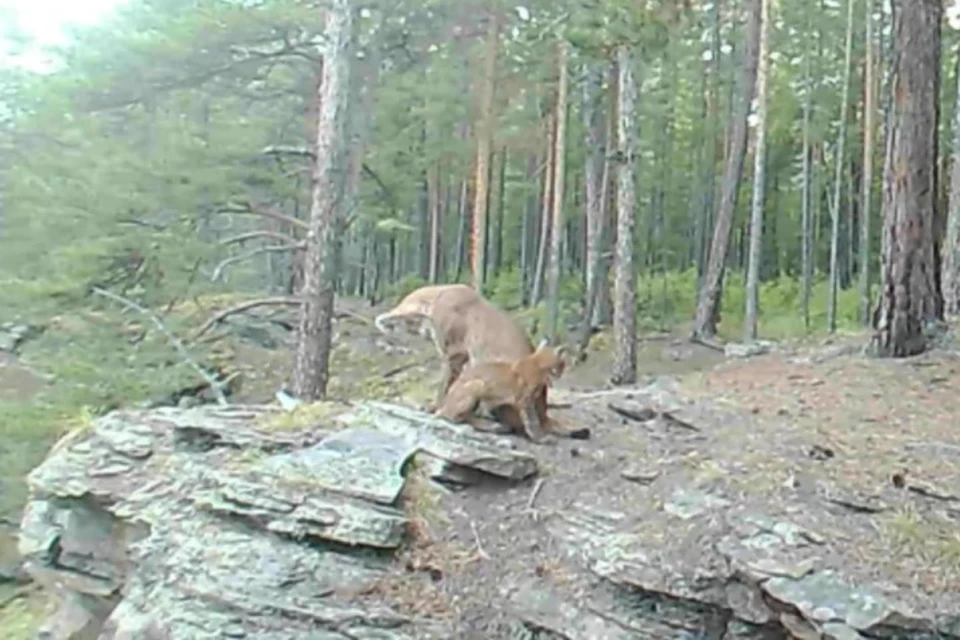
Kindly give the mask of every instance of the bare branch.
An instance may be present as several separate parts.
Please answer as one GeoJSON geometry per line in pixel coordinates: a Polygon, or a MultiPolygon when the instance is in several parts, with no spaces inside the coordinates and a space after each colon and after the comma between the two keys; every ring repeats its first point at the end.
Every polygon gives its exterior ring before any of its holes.
{"type": "Polygon", "coordinates": [[[257,215],[288,223],[292,226],[306,230],[309,227],[307,222],[280,212],[273,209],[273,208],[247,201],[243,203],[233,203],[224,207],[217,211],[217,213],[224,213],[248,215],[257,215]]]}
{"type": "Polygon", "coordinates": [[[218,378],[205,370],[191,355],[181,340],[172,333],[154,313],[136,303],[118,295],[98,287],[91,287],[92,292],[119,303],[129,309],[136,311],[150,319],[160,332],[164,334],[179,353],[186,363],[196,370],[208,384],[215,394],[218,403],[222,406],[228,405],[223,384],[218,378]]]}
{"type": "Polygon", "coordinates": [[[257,238],[264,237],[278,239],[290,244],[297,244],[296,238],[284,233],[268,230],[255,230],[257,231],[246,232],[220,241],[220,246],[226,246],[257,238]]]}
{"type": "Polygon", "coordinates": [[[229,316],[254,308],[262,306],[299,306],[301,302],[300,298],[287,296],[283,297],[260,298],[243,302],[223,310],[215,314],[200,327],[192,336],[192,340],[196,340],[214,326],[229,316]]]}
{"type": "Polygon", "coordinates": [[[265,155],[289,155],[306,157],[314,160],[316,156],[312,149],[307,147],[303,147],[288,145],[271,145],[264,148],[261,153],[265,155]]]}
{"type": "Polygon", "coordinates": [[[211,282],[216,282],[222,275],[223,270],[230,265],[238,263],[266,253],[291,251],[305,247],[304,243],[297,243],[293,244],[278,245],[259,247],[250,251],[225,259],[218,264],[213,271],[210,277],[211,282]]]}

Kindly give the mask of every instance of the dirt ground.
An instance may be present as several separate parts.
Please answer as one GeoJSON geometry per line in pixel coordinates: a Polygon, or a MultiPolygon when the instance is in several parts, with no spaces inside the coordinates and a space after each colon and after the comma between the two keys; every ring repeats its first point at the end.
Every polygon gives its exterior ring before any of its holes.
{"type": "MultiPolygon", "coordinates": [[[[545,577],[571,595],[588,588],[589,576],[567,572],[547,527],[548,514],[560,513],[579,503],[597,501],[615,506],[631,501],[663,501],[656,488],[640,492],[624,480],[625,469],[656,470],[668,459],[689,458],[682,464],[703,484],[720,484],[745,496],[789,485],[832,483],[858,495],[875,496],[914,479],[934,493],[959,486],[960,436],[953,420],[960,414],[960,358],[942,351],[904,360],[875,360],[844,346],[864,344],[865,336],[840,336],[827,343],[820,339],[779,346],[772,354],[732,361],[716,350],[690,343],[681,329],[677,333],[642,337],[638,351],[638,385],[666,377],[677,380],[681,394],[700,404],[720,407],[731,416],[751,416],[748,422],[732,418],[703,442],[678,444],[611,411],[598,391],[606,389],[611,360],[608,334],[595,335],[587,361],[570,368],[551,393],[551,415],[564,423],[591,428],[589,441],[557,440],[545,446],[520,441],[519,446],[537,455],[543,469],[540,477],[516,486],[481,486],[450,494],[428,486],[412,497],[417,518],[417,543],[400,555],[395,576],[362,597],[380,598],[416,613],[458,617],[481,638],[496,637],[498,620],[491,619],[489,603],[502,596],[505,575],[545,577]]],[[[417,338],[386,343],[368,321],[377,310],[356,306],[337,323],[331,392],[342,397],[374,397],[418,404],[431,396],[438,372],[432,346],[417,338]]],[[[858,546],[866,578],[883,564],[894,582],[911,582],[922,597],[960,593],[960,529],[909,501],[895,502],[858,546]]],[[[290,368],[290,351],[237,344],[230,351],[245,378],[237,402],[268,402],[290,368]]],[[[33,596],[0,603],[0,629],[14,613],[21,618],[41,607],[39,598],[33,596]]]]}

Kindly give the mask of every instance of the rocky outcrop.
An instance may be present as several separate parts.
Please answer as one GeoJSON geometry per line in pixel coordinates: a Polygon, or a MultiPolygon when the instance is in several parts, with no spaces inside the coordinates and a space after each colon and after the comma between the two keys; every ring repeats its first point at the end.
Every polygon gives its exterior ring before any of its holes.
{"type": "Polygon", "coordinates": [[[403,410],[373,404],[359,406],[335,420],[306,429],[280,430],[263,427],[277,410],[260,407],[169,409],[113,412],[57,444],[49,458],[28,476],[31,496],[23,517],[20,546],[29,574],[59,597],[60,607],[41,633],[46,639],[99,638],[103,640],[220,637],[251,638],[407,638],[450,637],[450,631],[381,605],[361,606],[348,595],[376,583],[391,561],[388,552],[402,545],[407,519],[399,503],[405,465],[414,455],[423,457],[438,478],[465,468],[508,479],[521,479],[537,472],[535,459],[494,440],[418,415],[416,421],[403,410]]]}
{"type": "Polygon", "coordinates": [[[921,592],[875,553],[879,526],[869,518],[880,508],[929,508],[945,518],[957,499],[945,489],[891,488],[881,503],[831,485],[852,478],[814,474],[824,460],[802,454],[784,427],[771,439],[747,416],[685,399],[667,384],[552,397],[572,406],[565,416],[593,427],[605,420],[590,441],[557,440],[543,446],[475,432],[396,405],[369,401],[322,414],[309,428],[291,427],[280,409],[264,407],[165,409],[113,412],[60,442],[29,478],[31,497],[23,516],[20,547],[30,574],[58,597],[60,605],[42,637],[59,640],[186,639],[213,637],[277,640],[504,638],[590,640],[818,638],[960,639],[960,600],[955,591],[921,592]],[[409,493],[412,467],[420,477],[455,490],[438,492],[446,522],[428,545],[410,535],[422,519],[409,493]]]}

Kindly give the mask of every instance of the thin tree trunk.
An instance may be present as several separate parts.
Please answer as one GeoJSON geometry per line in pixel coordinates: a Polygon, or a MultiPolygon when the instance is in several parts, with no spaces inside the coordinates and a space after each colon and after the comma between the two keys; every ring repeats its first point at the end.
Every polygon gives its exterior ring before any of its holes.
{"type": "Polygon", "coordinates": [[[745,342],[756,341],[758,326],[758,296],[763,227],[764,189],[764,171],[767,109],[767,87],[769,72],[769,0],[761,0],[761,19],[758,72],[757,77],[757,112],[754,175],[750,225],[748,268],[746,281],[745,342]]]}
{"type": "MultiPolygon", "coordinates": [[[[813,90],[810,66],[811,52],[807,39],[804,54],[804,84],[802,162],[801,201],[801,311],[805,329],[810,330],[810,304],[813,268],[812,242],[813,220],[811,213],[812,167],[812,151],[810,141],[810,126],[813,97],[813,90]]],[[[808,28],[811,23],[808,18],[808,28]]]]}
{"type": "Polygon", "coordinates": [[[506,169],[508,161],[507,149],[504,145],[500,150],[499,157],[497,183],[496,216],[494,227],[492,270],[494,276],[499,275],[503,262],[503,230],[505,199],[505,191],[506,169]]]}
{"type": "Polygon", "coordinates": [[[618,148],[617,133],[619,122],[617,110],[619,101],[618,89],[619,75],[616,59],[610,61],[607,80],[608,88],[605,138],[606,148],[602,180],[604,216],[603,231],[601,235],[601,261],[598,275],[599,285],[596,303],[595,325],[603,325],[611,322],[612,310],[611,288],[609,284],[609,275],[613,258],[613,246],[616,241],[616,195],[613,151],[618,148]]]}
{"type": "Polygon", "coordinates": [[[864,127],[862,192],[860,231],[859,262],[860,317],[863,324],[868,325],[870,321],[871,303],[870,287],[871,281],[870,247],[871,231],[871,201],[873,178],[875,99],[873,18],[873,0],[865,0],[865,40],[864,115],[863,119],[864,127]]]}
{"type": "Polygon", "coordinates": [[[474,288],[479,291],[483,289],[486,265],[486,230],[489,193],[489,168],[493,131],[493,113],[496,65],[499,28],[497,11],[493,9],[488,17],[487,36],[480,109],[480,120],[477,132],[477,149],[472,247],[472,283],[474,288]]]}
{"type": "Polygon", "coordinates": [[[519,246],[519,263],[521,282],[521,303],[524,307],[529,299],[528,295],[531,277],[530,270],[530,258],[535,244],[534,237],[535,219],[539,210],[538,205],[538,196],[537,179],[539,164],[539,157],[535,154],[530,154],[527,161],[526,176],[526,184],[534,187],[527,196],[521,224],[521,236],[519,246]]]}
{"type": "Polygon", "coordinates": [[[954,317],[960,314],[960,51],[958,49],[956,67],[958,77],[957,90],[957,100],[954,109],[952,161],[951,165],[946,235],[946,239],[943,249],[943,262],[941,279],[946,316],[954,317]]]}
{"type": "Polygon", "coordinates": [[[847,0],[848,9],[845,48],[845,60],[840,117],[840,127],[837,143],[835,165],[834,191],[831,203],[831,228],[829,286],[827,316],[828,332],[836,331],[836,309],[840,275],[839,270],[840,204],[842,192],[842,182],[844,163],[844,152],[849,106],[849,87],[852,63],[853,12],[854,0],[847,0]]]}
{"type": "Polygon", "coordinates": [[[585,163],[586,209],[586,273],[584,305],[577,345],[577,357],[582,360],[588,346],[596,308],[600,282],[602,239],[604,231],[604,179],[605,147],[603,112],[601,107],[603,75],[600,66],[594,62],[587,62],[584,69],[585,75],[582,100],[582,113],[585,135],[586,156],[585,163]]]}
{"type": "Polygon", "coordinates": [[[635,112],[637,101],[637,87],[634,77],[631,52],[626,45],[621,45],[617,52],[619,75],[618,134],[617,139],[618,149],[617,228],[618,232],[615,257],[614,334],[615,349],[611,382],[618,385],[633,384],[636,379],[636,274],[634,266],[635,241],[634,236],[636,200],[635,194],[634,171],[636,160],[636,129],[635,112]]]}
{"type": "Polygon", "coordinates": [[[940,0],[893,0],[894,43],[893,96],[884,170],[883,236],[881,282],[881,297],[874,318],[874,345],[879,356],[904,357],[920,353],[927,347],[925,329],[943,319],[943,301],[940,291],[936,233],[937,177],[940,59],[940,32],[943,7],[940,0]]]}
{"type": "Polygon", "coordinates": [[[554,125],[555,121],[554,114],[548,114],[546,118],[547,132],[547,162],[544,169],[543,188],[543,196],[541,200],[541,206],[539,242],[537,249],[537,259],[531,298],[531,302],[534,306],[539,303],[543,294],[544,275],[546,269],[551,230],[550,226],[551,213],[553,209],[554,183],[553,179],[555,163],[554,142],[556,133],[554,125]]]}
{"type": "Polygon", "coordinates": [[[460,189],[460,195],[458,201],[458,230],[456,244],[456,248],[454,282],[460,282],[464,266],[466,238],[468,226],[469,214],[468,204],[469,200],[469,181],[466,179],[462,179],[460,189]]]}
{"type": "Polygon", "coordinates": [[[558,336],[559,298],[561,263],[561,231],[564,227],[563,218],[565,167],[565,145],[568,95],[567,43],[564,39],[559,42],[558,64],[559,68],[558,94],[556,105],[556,126],[554,155],[555,159],[553,178],[552,228],[549,267],[546,336],[549,341],[555,342],[558,336]]]}
{"type": "Polygon", "coordinates": [[[440,244],[441,211],[440,174],[441,170],[439,164],[435,164],[428,169],[428,184],[430,219],[429,260],[428,279],[431,284],[436,284],[438,280],[440,257],[440,244]]]}
{"type": "Polygon", "coordinates": [[[704,69],[705,75],[709,72],[709,87],[705,93],[706,129],[704,138],[705,144],[702,150],[699,200],[694,202],[696,214],[694,230],[694,258],[697,270],[697,292],[701,289],[707,264],[707,231],[715,193],[716,153],[716,142],[719,112],[719,85],[721,46],[720,27],[720,13],[722,0],[714,0],[712,9],[711,40],[711,59],[704,69]]]}
{"type": "Polygon", "coordinates": [[[334,301],[335,265],[335,251],[339,221],[343,219],[343,206],[348,197],[344,192],[346,164],[346,122],[349,111],[350,83],[350,65],[352,58],[354,9],[349,0],[332,0],[327,11],[325,33],[326,39],[325,60],[318,98],[319,104],[310,219],[307,233],[304,275],[293,374],[293,393],[303,401],[313,401],[325,395],[329,373],[329,362],[334,301]]]}
{"type": "Polygon", "coordinates": [[[736,104],[731,110],[730,132],[727,159],[720,201],[715,224],[707,271],[699,298],[693,334],[695,338],[708,339],[715,337],[726,257],[730,241],[730,236],[745,156],[747,139],[747,123],[751,99],[754,94],[757,73],[760,27],[761,0],[746,0],[749,11],[746,29],[746,45],[744,53],[744,65],[736,104]]]}

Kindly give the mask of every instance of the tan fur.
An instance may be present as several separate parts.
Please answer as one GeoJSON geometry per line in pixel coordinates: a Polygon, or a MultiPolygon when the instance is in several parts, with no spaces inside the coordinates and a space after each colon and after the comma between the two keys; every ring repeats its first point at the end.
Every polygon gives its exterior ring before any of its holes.
{"type": "MultiPolygon", "coordinates": [[[[465,366],[489,362],[513,362],[533,353],[534,347],[523,327],[509,314],[481,297],[473,288],[462,284],[421,286],[403,298],[393,309],[377,316],[374,321],[376,327],[385,334],[400,331],[418,334],[433,341],[441,360],[441,376],[435,400],[427,410],[431,411],[439,407],[451,385],[456,381],[465,366]]],[[[557,422],[547,416],[547,384],[534,391],[534,401],[538,417],[546,429],[558,435],[573,437],[579,430],[564,431],[557,422]]],[[[513,407],[506,405],[492,412],[495,418],[504,424],[517,424],[521,419],[513,407]]]]}
{"type": "Polygon", "coordinates": [[[509,409],[513,411],[500,412],[500,416],[510,416],[505,426],[515,433],[524,432],[533,442],[543,442],[546,433],[544,424],[537,410],[535,394],[540,388],[544,388],[563,374],[566,366],[563,347],[555,350],[543,343],[531,354],[513,362],[486,362],[473,365],[466,369],[451,386],[435,415],[460,423],[468,423],[481,430],[492,430],[483,427],[473,419],[472,413],[481,405],[495,415],[498,409],[509,409]]]}

